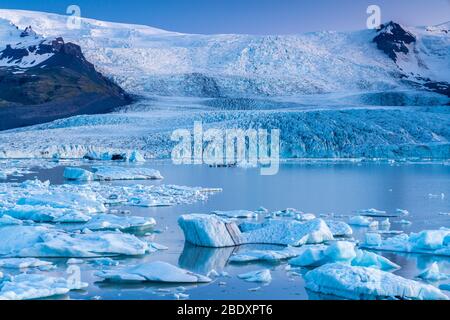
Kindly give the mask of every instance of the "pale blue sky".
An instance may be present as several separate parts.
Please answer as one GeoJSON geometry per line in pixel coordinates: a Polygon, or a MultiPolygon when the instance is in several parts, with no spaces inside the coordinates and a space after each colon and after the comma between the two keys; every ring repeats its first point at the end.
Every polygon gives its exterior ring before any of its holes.
{"type": "Polygon", "coordinates": [[[68,5],[75,4],[80,5],[83,16],[97,19],[120,22],[144,24],[169,30],[190,33],[206,33],[290,34],[321,30],[352,30],[365,28],[367,16],[366,9],[368,5],[375,4],[381,7],[383,21],[393,20],[409,25],[429,25],[436,24],[450,20],[450,0],[265,0],[83,0],[0,0],[0,8],[11,8],[44,11],[64,14],[68,5]]]}

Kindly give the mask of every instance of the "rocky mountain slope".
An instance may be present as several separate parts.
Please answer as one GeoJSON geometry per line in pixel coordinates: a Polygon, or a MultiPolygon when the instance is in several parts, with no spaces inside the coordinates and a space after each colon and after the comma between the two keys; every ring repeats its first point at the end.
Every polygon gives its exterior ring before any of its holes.
{"type": "Polygon", "coordinates": [[[117,85],[95,70],[94,65],[87,61],[78,45],[71,43],[67,43],[60,37],[52,39],[43,37],[34,32],[31,26],[21,30],[7,21],[0,21],[3,36],[1,40],[3,48],[0,48],[0,130],[46,122],[75,115],[109,112],[117,107],[130,103],[130,97],[117,85]]]}

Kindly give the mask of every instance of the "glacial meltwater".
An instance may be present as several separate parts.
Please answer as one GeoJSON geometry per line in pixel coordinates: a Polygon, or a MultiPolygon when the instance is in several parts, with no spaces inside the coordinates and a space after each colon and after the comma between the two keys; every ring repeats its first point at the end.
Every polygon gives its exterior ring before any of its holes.
{"type": "MultiPolygon", "coordinates": [[[[157,222],[153,232],[137,235],[141,238],[166,246],[169,250],[161,250],[134,258],[112,257],[122,267],[157,261],[163,261],[202,275],[210,275],[212,282],[193,285],[178,283],[171,285],[156,283],[111,283],[103,281],[95,274],[102,269],[112,270],[118,266],[104,266],[94,263],[95,259],[85,258],[81,264],[76,264],[81,270],[81,281],[88,283],[88,288],[72,291],[56,298],[85,299],[174,299],[178,298],[201,299],[321,299],[338,298],[306,291],[303,275],[309,270],[305,268],[289,268],[287,261],[268,263],[236,263],[228,261],[232,255],[250,249],[284,249],[271,245],[248,245],[220,249],[196,247],[186,242],[177,221],[180,215],[185,214],[244,209],[254,211],[264,207],[270,212],[291,208],[323,218],[349,222],[350,217],[357,215],[360,210],[374,208],[390,213],[407,210],[408,214],[390,218],[390,226],[381,226],[384,217],[376,217],[384,236],[403,232],[407,234],[424,230],[435,230],[443,227],[450,228],[450,163],[315,161],[288,161],[281,164],[279,174],[272,176],[262,176],[258,168],[214,168],[204,165],[187,165],[177,166],[168,161],[147,161],[143,166],[159,170],[165,179],[160,180],[100,182],[101,184],[117,186],[134,185],[173,185],[209,188],[222,188],[221,192],[210,194],[207,200],[165,207],[115,206],[119,210],[128,210],[131,216],[153,217],[157,222]],[[272,278],[270,282],[248,282],[237,276],[247,273],[269,268],[272,278]]],[[[437,261],[442,274],[450,274],[450,257],[444,256],[383,252],[377,252],[401,267],[393,273],[416,281],[419,274],[437,261]]],[[[63,179],[64,167],[72,164],[63,162],[42,167],[32,163],[22,174],[12,174],[0,183],[14,183],[37,178],[42,181],[49,180],[51,184],[74,184],[63,179]]],[[[11,269],[0,269],[3,274],[13,275],[22,272],[45,274],[51,276],[68,277],[68,258],[41,258],[55,264],[56,268],[44,271],[33,269],[22,271],[11,269]]],[[[363,240],[368,228],[352,225],[354,240],[363,240]]],[[[75,165],[88,169],[97,164],[81,161],[75,165]]],[[[449,282],[444,280],[430,283],[436,286],[449,282]]],[[[263,221],[266,214],[259,214],[259,220],[263,221]]],[[[12,165],[6,161],[1,166],[12,165]]],[[[450,291],[442,291],[449,296],[450,291]]]]}

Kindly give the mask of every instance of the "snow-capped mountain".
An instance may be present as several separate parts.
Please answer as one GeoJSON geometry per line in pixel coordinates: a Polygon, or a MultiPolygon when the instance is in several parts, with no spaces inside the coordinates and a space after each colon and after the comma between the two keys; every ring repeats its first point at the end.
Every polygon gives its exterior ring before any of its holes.
{"type": "Polygon", "coordinates": [[[450,83],[450,34],[440,31],[447,26],[408,28],[392,23],[388,24],[380,30],[367,30],[352,32],[318,32],[301,35],[276,36],[228,35],[193,35],[171,32],[144,26],[104,22],[82,18],[80,30],[67,28],[67,16],[18,10],[0,10],[0,17],[8,20],[23,29],[30,25],[37,33],[46,37],[62,37],[66,40],[80,45],[87,58],[102,72],[112,77],[128,90],[134,93],[146,93],[162,95],[215,96],[272,96],[338,92],[373,91],[410,88],[416,85],[420,87],[427,81],[450,83]]]}
{"type": "MultiPolygon", "coordinates": [[[[35,126],[0,133],[0,157],[81,157],[90,151],[128,150],[139,149],[148,157],[169,157],[174,144],[170,138],[173,130],[192,127],[194,121],[203,121],[205,128],[261,128],[281,130],[281,158],[391,158],[450,159],[450,140],[448,84],[450,80],[450,36],[447,24],[431,27],[406,27],[390,22],[379,29],[350,32],[317,32],[300,35],[278,36],[228,35],[193,35],[176,33],[149,27],[81,19],[81,29],[67,28],[67,16],[27,11],[0,10],[0,19],[6,20],[0,26],[0,52],[8,47],[26,49],[30,57],[38,52],[25,41],[41,42],[44,47],[59,37],[80,47],[87,61],[92,62],[97,70],[111,78],[128,92],[142,95],[141,99],[117,112],[98,115],[82,115],[35,126]],[[4,29],[11,24],[17,25],[18,29],[4,29]]],[[[10,71],[29,73],[36,64],[47,65],[57,54],[52,51],[53,55],[29,58],[1,59],[10,71]]]]}
{"type": "Polygon", "coordinates": [[[88,114],[112,111],[115,107],[124,105],[130,102],[128,95],[118,86],[96,71],[94,66],[86,60],[79,45],[67,43],[61,37],[53,38],[46,38],[38,34],[29,26],[22,30],[6,20],[0,20],[0,28],[2,32],[0,39],[4,47],[0,47],[0,130],[35,124],[80,114],[88,114]]]}

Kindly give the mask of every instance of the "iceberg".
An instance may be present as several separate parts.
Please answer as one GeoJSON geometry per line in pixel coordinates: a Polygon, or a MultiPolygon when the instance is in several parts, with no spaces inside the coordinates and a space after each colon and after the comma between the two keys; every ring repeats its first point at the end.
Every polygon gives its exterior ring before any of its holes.
{"type": "Polygon", "coordinates": [[[363,227],[376,228],[378,227],[378,221],[373,220],[371,217],[357,216],[353,216],[355,217],[350,218],[349,223],[351,225],[359,226],[363,227]]]}
{"type": "Polygon", "coordinates": [[[92,168],[94,175],[94,180],[102,181],[123,180],[160,180],[164,178],[159,171],[154,169],[139,167],[133,167],[111,166],[100,166],[98,167],[94,167],[92,168]]]}
{"type": "Polygon", "coordinates": [[[398,210],[394,213],[390,214],[385,211],[379,210],[372,208],[370,209],[365,209],[359,210],[357,211],[359,215],[373,217],[396,217],[400,216],[404,214],[404,211],[398,211],[398,210]]]}
{"type": "Polygon", "coordinates": [[[361,243],[361,247],[373,250],[387,251],[411,253],[429,254],[443,256],[450,256],[450,229],[441,229],[439,230],[427,230],[416,233],[412,233],[409,235],[405,234],[397,235],[397,236],[385,239],[377,238],[375,242],[374,239],[366,237],[365,242],[361,243]]]}
{"type": "Polygon", "coordinates": [[[332,220],[327,219],[325,221],[328,226],[334,237],[349,237],[353,235],[353,231],[351,227],[346,223],[342,221],[332,220]]]}
{"type": "Polygon", "coordinates": [[[265,270],[262,270],[250,272],[243,274],[238,275],[238,278],[242,279],[248,282],[260,282],[267,283],[271,282],[272,278],[270,270],[267,269],[263,269],[265,270]]]}
{"type": "Polygon", "coordinates": [[[7,216],[20,220],[30,220],[36,222],[46,223],[53,222],[59,222],[63,223],[67,222],[76,223],[81,223],[89,221],[91,217],[77,210],[68,208],[55,208],[50,206],[36,205],[16,205],[12,207],[7,209],[0,209],[0,215],[7,216]]]}
{"type": "Polygon", "coordinates": [[[439,265],[435,261],[431,266],[422,272],[418,277],[424,280],[431,281],[438,281],[445,280],[449,278],[449,276],[440,272],[439,265]]]}
{"type": "Polygon", "coordinates": [[[20,274],[2,282],[0,278],[0,300],[24,300],[44,298],[67,294],[70,290],[78,290],[88,287],[87,283],[65,280],[67,279],[61,278],[49,277],[44,275],[36,274],[20,274]]]}
{"type": "Polygon", "coordinates": [[[45,226],[9,226],[0,228],[0,256],[13,257],[73,257],[77,258],[109,256],[126,255],[133,256],[144,255],[148,250],[148,244],[140,240],[136,237],[132,235],[118,232],[69,233],[60,230],[45,226]]]}
{"type": "Polygon", "coordinates": [[[245,231],[241,231],[238,224],[234,221],[213,215],[195,214],[181,216],[178,221],[179,225],[184,233],[186,241],[192,244],[200,246],[217,248],[235,246],[245,244],[272,244],[298,246],[305,244],[315,244],[334,239],[330,230],[324,221],[319,219],[304,222],[281,220],[269,220],[259,224],[254,224],[250,230],[245,231]]]}
{"type": "Polygon", "coordinates": [[[448,300],[448,297],[441,291],[433,286],[404,278],[384,271],[366,267],[352,266],[340,263],[334,263],[330,264],[326,264],[307,273],[304,278],[306,283],[306,288],[314,292],[332,295],[354,300],[373,299],[431,300],[448,300]]]}
{"type": "Polygon", "coordinates": [[[92,168],[92,172],[81,168],[71,167],[66,167],[64,171],[64,178],[68,180],[81,181],[93,181],[91,180],[100,181],[127,180],[159,180],[163,178],[159,171],[154,169],[138,167],[109,166],[108,166],[98,166],[92,168]]]}
{"type": "Polygon", "coordinates": [[[68,180],[77,181],[91,181],[95,178],[94,177],[93,173],[87,170],[81,168],[69,167],[65,167],[63,175],[64,179],[68,180]]]}
{"type": "Polygon", "coordinates": [[[256,219],[258,218],[258,214],[256,212],[245,210],[235,210],[231,211],[213,211],[212,213],[219,216],[230,218],[237,218],[252,219],[256,219]]]}
{"type": "Polygon", "coordinates": [[[156,261],[122,269],[100,271],[95,274],[106,281],[115,282],[154,282],[177,283],[206,283],[211,281],[211,279],[205,276],[197,274],[191,272],[174,266],[166,262],[156,261]]]}
{"type": "Polygon", "coordinates": [[[24,223],[20,220],[14,218],[8,215],[1,215],[0,218],[0,228],[1,226],[14,225],[20,225],[24,223]]]}
{"type": "Polygon", "coordinates": [[[150,217],[151,218],[136,216],[118,216],[111,214],[100,214],[92,216],[88,223],[82,225],[81,227],[94,231],[107,230],[119,230],[123,232],[132,232],[143,231],[153,227],[156,225],[155,219],[150,217]]]}
{"type": "Polygon", "coordinates": [[[247,262],[254,262],[259,261],[274,262],[291,258],[297,256],[301,252],[301,248],[293,247],[288,247],[282,250],[258,250],[244,251],[237,254],[231,256],[229,259],[230,262],[240,263],[247,262]]]}
{"type": "Polygon", "coordinates": [[[50,262],[41,260],[34,258],[8,258],[4,259],[0,259],[0,268],[13,269],[23,269],[32,268],[49,267],[54,265],[50,262]]]}
{"type": "Polygon", "coordinates": [[[393,271],[399,269],[400,267],[386,258],[371,252],[360,250],[355,248],[355,243],[344,241],[338,241],[327,246],[323,245],[315,246],[307,246],[303,247],[297,257],[296,257],[288,261],[291,266],[302,267],[317,267],[329,263],[334,263],[339,262],[349,264],[356,266],[370,267],[386,271],[393,271]]]}

